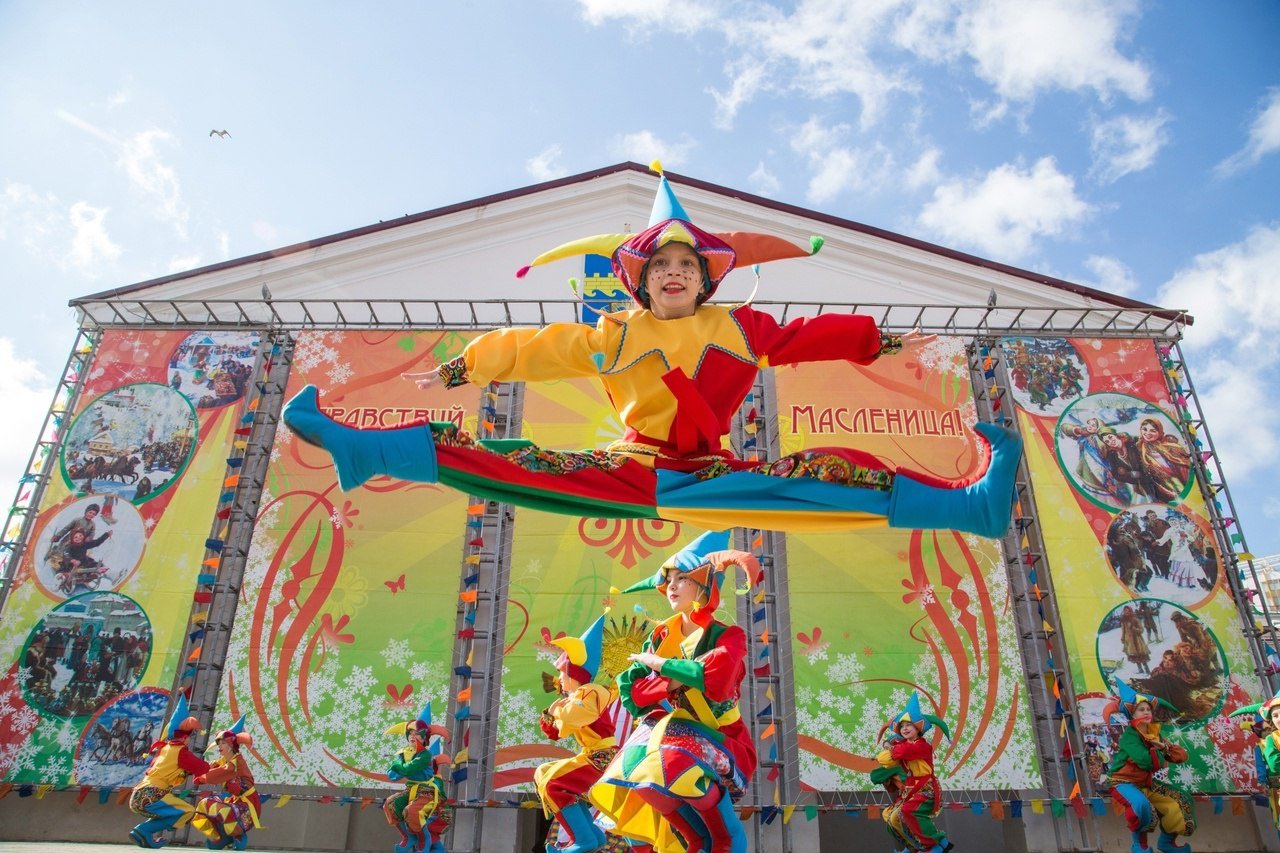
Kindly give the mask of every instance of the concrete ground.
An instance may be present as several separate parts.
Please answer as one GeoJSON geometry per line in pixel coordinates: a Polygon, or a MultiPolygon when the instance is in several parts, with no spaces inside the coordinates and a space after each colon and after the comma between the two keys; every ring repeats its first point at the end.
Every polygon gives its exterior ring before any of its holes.
{"type": "MultiPolygon", "coordinates": [[[[26,842],[0,841],[0,853],[119,853],[123,851],[140,849],[132,844],[109,844],[66,842],[26,842]]],[[[174,844],[166,845],[165,850],[205,850],[203,842],[193,847],[174,844]]],[[[267,850],[255,847],[255,853],[283,853],[283,851],[267,850]]]]}

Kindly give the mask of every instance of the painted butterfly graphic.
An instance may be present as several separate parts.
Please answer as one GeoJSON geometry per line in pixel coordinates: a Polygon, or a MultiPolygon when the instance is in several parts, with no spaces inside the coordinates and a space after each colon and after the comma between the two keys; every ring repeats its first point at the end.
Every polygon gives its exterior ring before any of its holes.
{"type": "Polygon", "coordinates": [[[405,590],[406,577],[404,573],[401,573],[397,579],[384,581],[385,586],[386,585],[393,595],[405,590]]]}

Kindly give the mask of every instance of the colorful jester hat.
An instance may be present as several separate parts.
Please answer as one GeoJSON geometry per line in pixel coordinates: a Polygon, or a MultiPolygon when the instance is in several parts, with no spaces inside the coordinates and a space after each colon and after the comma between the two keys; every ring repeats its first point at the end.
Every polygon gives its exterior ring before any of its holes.
{"type": "Polygon", "coordinates": [[[580,637],[562,637],[550,640],[550,644],[561,648],[563,652],[554,664],[557,669],[582,684],[590,683],[595,679],[600,667],[603,650],[604,615],[602,613],[580,637]]]}
{"type": "Polygon", "coordinates": [[[217,742],[227,739],[233,740],[237,746],[252,746],[253,740],[251,735],[244,731],[246,716],[242,715],[230,728],[219,733],[214,740],[217,742]]]}
{"type": "Polygon", "coordinates": [[[199,721],[190,714],[188,702],[185,694],[180,693],[169,721],[165,729],[166,738],[171,739],[188,736],[199,729],[199,721]]]}
{"type": "Polygon", "coordinates": [[[1102,710],[1103,720],[1109,722],[1114,715],[1119,714],[1130,723],[1138,703],[1147,702],[1151,707],[1153,711],[1157,705],[1161,705],[1177,714],[1179,710],[1167,701],[1152,694],[1137,693],[1128,683],[1117,677],[1114,681],[1117,692],[1102,710]]]}
{"type": "Polygon", "coordinates": [[[903,709],[894,715],[877,736],[877,740],[881,739],[888,730],[895,739],[899,739],[899,727],[906,722],[910,722],[916,725],[922,737],[934,725],[950,740],[952,736],[945,721],[937,716],[923,712],[918,693],[913,691],[903,709]]]}
{"type": "Polygon", "coordinates": [[[409,733],[416,732],[423,736],[424,741],[429,742],[432,736],[439,736],[444,742],[450,739],[449,731],[442,726],[432,723],[431,704],[429,700],[415,720],[406,721],[395,724],[386,730],[385,735],[399,734],[407,737],[409,733]]]}
{"type": "Polygon", "coordinates": [[[666,560],[654,575],[629,586],[624,593],[653,589],[666,596],[669,573],[674,570],[680,571],[704,590],[706,601],[698,603],[693,615],[694,621],[704,627],[711,622],[720,603],[720,591],[728,565],[735,564],[742,568],[753,583],[759,574],[759,564],[753,556],[744,552],[728,550],[730,540],[728,531],[704,533],[679,552],[666,560]]]}
{"type": "Polygon", "coordinates": [[[748,232],[711,233],[693,225],[667,180],[658,160],[649,167],[661,177],[651,212],[648,227],[638,234],[603,234],[572,241],[542,254],[516,273],[522,279],[531,267],[579,255],[596,254],[610,257],[614,273],[637,302],[647,308],[647,298],[641,295],[644,268],[655,252],[670,242],[682,242],[694,249],[706,262],[708,282],[698,300],[699,305],[711,297],[722,280],[733,269],[781,259],[803,257],[816,253],[824,243],[821,237],[811,237],[809,246],[802,247],[782,238],[764,234],[748,232]]]}

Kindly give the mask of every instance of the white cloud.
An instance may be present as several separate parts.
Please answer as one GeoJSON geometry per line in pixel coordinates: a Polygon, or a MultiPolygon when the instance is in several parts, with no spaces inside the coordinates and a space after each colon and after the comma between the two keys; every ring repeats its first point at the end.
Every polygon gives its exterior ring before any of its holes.
{"type": "Polygon", "coordinates": [[[1153,165],[1159,152],[1169,141],[1170,135],[1167,128],[1169,117],[1162,109],[1147,117],[1123,116],[1096,123],[1091,130],[1091,145],[1094,162],[1091,171],[1102,183],[1111,183],[1130,173],[1141,171],[1153,165]]]}
{"type": "Polygon", "coordinates": [[[1280,225],[1257,226],[1241,241],[1195,257],[1189,266],[1177,272],[1158,292],[1158,304],[1189,310],[1196,320],[1186,331],[1182,346],[1191,362],[1197,393],[1211,428],[1215,450],[1221,455],[1228,476],[1238,477],[1266,471],[1273,472],[1280,452],[1280,404],[1274,380],[1280,361],[1280,225]]]}
{"type": "Polygon", "coordinates": [[[1217,166],[1215,170],[1220,176],[1230,175],[1256,164],[1266,155],[1280,149],[1280,87],[1269,89],[1266,97],[1262,100],[1258,113],[1250,127],[1249,138],[1244,148],[1232,155],[1217,166]]]}
{"type": "Polygon", "coordinates": [[[637,29],[644,30],[660,26],[679,31],[695,31],[714,21],[721,12],[715,2],[699,2],[695,0],[580,0],[584,16],[591,25],[599,25],[614,19],[632,22],[637,29]]]}
{"type": "Polygon", "coordinates": [[[198,253],[192,255],[178,256],[171,257],[167,265],[167,271],[170,273],[176,273],[188,271],[196,268],[202,265],[202,258],[198,253]]]}
{"type": "Polygon", "coordinates": [[[766,196],[774,196],[780,188],[780,182],[776,175],[769,171],[762,160],[748,178],[750,184],[756,193],[766,196]]]}
{"type": "Polygon", "coordinates": [[[1086,259],[1085,264],[1095,277],[1094,287],[1109,293],[1120,296],[1131,296],[1139,290],[1139,283],[1134,279],[1132,271],[1129,267],[1117,259],[1105,256],[1091,256],[1086,259]]]}
{"type": "Polygon", "coordinates": [[[0,493],[6,503],[12,498],[37,440],[43,421],[53,397],[53,388],[49,380],[39,371],[36,362],[17,357],[13,341],[7,338],[0,338],[0,399],[5,400],[6,416],[0,419],[0,493]]]}
{"type": "Polygon", "coordinates": [[[892,152],[880,143],[860,149],[842,145],[843,141],[852,131],[846,124],[827,125],[814,116],[794,132],[790,146],[808,161],[811,174],[806,196],[811,204],[824,204],[846,191],[876,191],[889,178],[894,167],[892,152]]]}
{"type": "Polygon", "coordinates": [[[1059,171],[1053,157],[1044,157],[1027,169],[1009,163],[998,167],[979,180],[967,181],[955,180],[944,183],[935,189],[933,200],[926,204],[919,217],[920,224],[946,242],[971,246],[995,258],[1006,260],[1020,259],[1031,253],[1038,238],[1059,236],[1088,217],[1093,209],[1077,196],[1073,178],[1059,171]]]}
{"type": "Polygon", "coordinates": [[[1239,348],[1268,349],[1273,360],[1280,352],[1276,334],[1280,329],[1280,225],[1256,226],[1242,241],[1195,257],[1190,266],[1177,272],[1159,291],[1158,304],[1189,310],[1196,320],[1188,331],[1184,346],[1194,349],[1229,343],[1239,348]]]}
{"type": "Polygon", "coordinates": [[[182,199],[180,186],[175,169],[162,161],[158,146],[171,140],[171,135],[161,130],[148,130],[131,136],[120,145],[118,152],[118,163],[135,189],[151,199],[160,219],[172,225],[179,236],[186,238],[186,226],[189,216],[188,207],[182,199]]]}
{"type": "Polygon", "coordinates": [[[907,170],[905,176],[906,186],[910,189],[915,190],[934,185],[940,182],[942,178],[939,166],[942,154],[938,148],[928,148],[907,170]]]}
{"type": "Polygon", "coordinates": [[[68,206],[52,193],[40,194],[28,185],[7,183],[0,197],[0,240],[12,240],[21,246],[33,257],[65,269],[73,269],[90,279],[98,278],[103,264],[115,261],[121,254],[121,247],[112,241],[105,228],[105,218],[108,208],[96,208],[84,201],[78,201],[68,206]]]}
{"type": "Polygon", "coordinates": [[[977,75],[991,84],[1002,98],[1017,101],[1031,100],[1041,90],[1062,89],[1073,91],[1093,90],[1106,101],[1115,89],[1134,100],[1145,100],[1150,94],[1150,73],[1142,63],[1124,57],[1117,46],[1138,10],[1135,0],[985,0],[979,0],[961,11],[956,25],[957,39],[975,63],[977,75]]]}
{"type": "Polygon", "coordinates": [[[82,200],[73,204],[69,212],[69,218],[73,233],[68,260],[87,277],[96,279],[98,269],[101,264],[116,260],[121,255],[121,248],[111,240],[106,230],[104,221],[109,208],[95,208],[82,200]]]}
{"type": "Polygon", "coordinates": [[[682,164],[696,143],[687,137],[678,142],[672,142],[661,139],[648,129],[632,133],[615,136],[609,145],[610,155],[648,165],[654,159],[660,160],[665,169],[682,164]]]}
{"type": "Polygon", "coordinates": [[[561,162],[563,153],[561,145],[557,143],[551,145],[533,157],[526,161],[526,170],[536,181],[546,181],[561,177],[568,173],[561,162]]]}

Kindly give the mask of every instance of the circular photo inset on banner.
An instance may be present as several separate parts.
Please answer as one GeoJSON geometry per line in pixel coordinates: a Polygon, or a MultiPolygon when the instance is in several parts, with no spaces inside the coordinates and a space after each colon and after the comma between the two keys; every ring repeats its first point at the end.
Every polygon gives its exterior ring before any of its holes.
{"type": "Polygon", "coordinates": [[[44,713],[63,718],[83,717],[91,714],[102,705],[136,686],[149,661],[152,644],[152,630],[147,616],[132,598],[113,592],[92,592],[68,599],[49,612],[33,629],[22,652],[22,688],[27,702],[44,713]]]}
{"type": "Polygon", "coordinates": [[[1109,509],[1119,509],[1146,503],[1176,503],[1187,495],[1191,487],[1191,455],[1177,427],[1170,417],[1152,403],[1128,395],[1107,392],[1089,395],[1069,405],[1057,423],[1056,451],[1061,468],[1075,488],[1093,502],[1109,509]]]}
{"type": "Polygon", "coordinates": [[[1116,578],[1132,596],[1160,598],[1192,608],[1197,607],[1212,595],[1221,576],[1219,558],[1207,522],[1169,505],[1137,505],[1118,513],[1107,528],[1105,551],[1108,562],[1116,578]]]}
{"type": "Polygon", "coordinates": [[[230,331],[226,332],[197,332],[184,339],[171,355],[168,366],[169,386],[184,396],[199,408],[212,408],[225,406],[242,398],[257,356],[260,337],[257,331],[230,331]]]}
{"type": "Polygon", "coordinates": [[[1024,338],[1015,337],[1001,339],[1007,361],[1014,399],[1018,406],[1028,413],[1044,417],[1059,417],[1068,405],[1088,394],[1089,377],[1086,363],[1074,346],[1064,338],[1024,338]]]}
{"type": "Polygon", "coordinates": [[[88,592],[117,589],[139,564],[146,542],[142,516],[132,504],[109,494],[82,498],[43,513],[41,525],[31,539],[32,546],[26,553],[33,559],[36,581],[48,595],[61,599],[88,592]]]}
{"type": "Polygon", "coordinates": [[[136,783],[151,760],[149,746],[161,738],[170,694],[160,688],[146,687],[134,692],[125,693],[103,705],[85,725],[75,752],[73,771],[75,784],[117,787],[129,787],[136,783]]]}
{"type": "Polygon", "coordinates": [[[1202,721],[1215,714],[1222,706],[1226,695],[1227,669],[1224,652],[1211,631],[1190,612],[1172,603],[1153,599],[1136,599],[1114,608],[1102,621],[1097,634],[1097,655],[1102,676],[1109,686],[1119,677],[1136,690],[1162,698],[1178,710],[1176,714],[1165,709],[1156,713],[1157,720],[1182,724],[1202,721]]]}
{"type": "Polygon", "coordinates": [[[151,383],[139,383],[119,387],[98,397],[79,414],[69,430],[63,450],[62,469],[67,482],[85,493],[114,495],[138,504],[157,495],[178,477],[192,456],[196,445],[197,423],[195,411],[188,399],[168,386],[151,383]]]}

